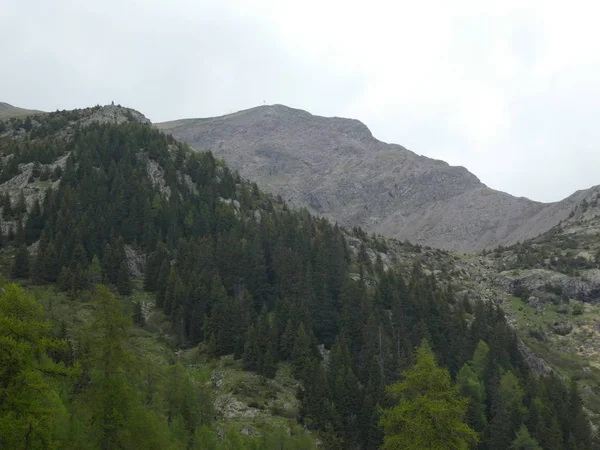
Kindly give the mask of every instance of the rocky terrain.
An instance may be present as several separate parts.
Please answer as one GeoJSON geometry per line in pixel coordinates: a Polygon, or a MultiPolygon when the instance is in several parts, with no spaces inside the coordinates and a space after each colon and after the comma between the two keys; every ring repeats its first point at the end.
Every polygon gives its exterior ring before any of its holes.
{"type": "Polygon", "coordinates": [[[281,195],[284,200],[296,206],[305,206],[313,213],[325,216],[346,226],[357,226],[386,236],[441,248],[463,251],[475,251],[518,242],[544,233],[568,217],[574,206],[591,195],[591,191],[580,191],[559,203],[543,204],[490,189],[464,167],[453,167],[444,162],[421,156],[399,145],[385,143],[376,139],[364,124],[353,119],[319,117],[304,111],[280,105],[259,107],[220,117],[201,119],[189,119],[157,124],[159,128],[188,143],[196,149],[209,149],[231,166],[266,190],[281,195]]]}
{"type": "MultiPolygon", "coordinates": [[[[376,161],[385,154],[399,166],[381,174],[381,187],[395,174],[405,190],[405,200],[386,195],[396,205],[410,205],[413,225],[420,224],[430,228],[414,229],[417,242],[429,242],[428,236],[441,247],[471,248],[465,240],[468,233],[479,233],[475,248],[491,246],[492,242],[511,243],[530,237],[527,241],[474,253],[467,253],[409,244],[402,232],[395,233],[402,239],[375,237],[348,228],[347,241],[352,252],[357,254],[362,242],[367,243],[367,253],[373,265],[380,263],[407,276],[415,263],[455,290],[462,301],[481,299],[501,305],[522,339],[521,350],[536,373],[554,372],[575,377],[586,391],[585,402],[590,410],[600,413],[600,308],[600,187],[578,192],[562,202],[544,205],[490,190],[465,169],[448,166],[444,163],[419,156],[401,147],[377,142],[361,123],[344,119],[315,118],[303,112],[287,111],[285,115],[298,114],[304,122],[328,123],[330,139],[325,139],[322,130],[306,136],[304,144],[298,127],[284,120],[285,130],[297,129],[294,141],[300,150],[293,159],[289,145],[281,147],[281,164],[259,152],[241,172],[261,173],[264,164],[272,165],[275,174],[267,182],[279,183],[283,196],[296,195],[296,203],[333,217],[321,203],[303,203],[300,188],[293,188],[305,171],[302,154],[311,154],[324,164],[330,164],[335,157],[340,158],[352,174],[351,163],[370,171],[382,165],[376,161]],[[432,191],[442,196],[442,186],[450,186],[446,203],[465,208],[464,216],[438,201],[426,201],[432,191]],[[510,223],[480,198],[486,198],[497,208],[505,208],[513,216],[510,223]],[[319,142],[336,147],[334,154],[310,150],[319,142]],[[468,199],[478,197],[482,201],[477,205],[483,218],[473,218],[477,210],[468,207],[468,199]],[[283,181],[291,164],[299,173],[292,173],[289,190],[283,181]],[[471,218],[457,229],[448,226],[464,218],[471,218]],[[501,228],[486,230],[481,223],[493,223],[501,228]],[[433,217],[449,228],[440,228],[433,217]],[[409,180],[413,180],[412,190],[407,188],[409,180]],[[419,219],[419,205],[424,214],[419,219]],[[419,191],[421,185],[428,194],[419,191]]],[[[0,185],[0,194],[8,193],[14,204],[22,191],[29,209],[36,199],[41,200],[44,188],[57,183],[51,180],[43,181],[33,175],[33,163],[20,163],[17,175],[0,185]]],[[[246,134],[252,148],[256,149],[264,141],[250,125],[236,130],[232,125],[222,125],[230,120],[242,120],[234,117],[184,123],[169,129],[191,132],[198,126],[205,127],[194,139],[214,139],[227,126],[231,134],[246,134]]],[[[71,122],[63,136],[68,140],[72,129],[80,123],[103,122],[148,121],[136,111],[112,105],[85,110],[84,118],[71,122]]],[[[223,390],[223,412],[233,404],[239,410],[244,402],[240,417],[256,412],[251,398],[245,399],[223,390]]],[[[249,158],[241,149],[245,142],[243,136],[238,136],[230,152],[224,144],[216,153],[235,165],[249,158]]],[[[374,196],[377,183],[361,175],[359,183],[364,189],[355,188],[352,195],[363,201],[368,192],[374,196]]],[[[335,176],[352,185],[350,176],[334,166],[329,177],[324,176],[319,188],[335,188],[335,176]]],[[[149,179],[163,191],[164,175],[161,168],[144,159],[149,179]]],[[[144,257],[127,248],[127,258],[132,274],[139,275],[143,272],[144,257]]],[[[68,153],[37,170],[64,167],[68,153]]],[[[338,195],[349,195],[347,213],[360,209],[348,192],[337,190],[338,195]]],[[[3,133],[21,136],[23,129],[11,127],[3,133]]],[[[3,228],[16,227],[15,221],[3,220],[3,228]]],[[[367,205],[372,211],[378,203],[374,197],[367,205]]],[[[377,280],[366,275],[367,284],[376,284],[377,280]]],[[[328,207],[342,204],[332,197],[328,207]]],[[[325,170],[313,162],[313,172],[325,170]]],[[[239,115],[257,115],[256,109],[239,115]]],[[[319,177],[313,173],[313,184],[319,184],[319,177]]],[[[266,404],[259,414],[263,414],[272,406],[266,404]]],[[[42,126],[32,117],[33,128],[42,126]]],[[[287,408],[287,396],[281,403],[287,408]]],[[[258,108],[265,113],[270,109],[258,108]]],[[[231,199],[220,200],[233,203],[231,199]]]]}

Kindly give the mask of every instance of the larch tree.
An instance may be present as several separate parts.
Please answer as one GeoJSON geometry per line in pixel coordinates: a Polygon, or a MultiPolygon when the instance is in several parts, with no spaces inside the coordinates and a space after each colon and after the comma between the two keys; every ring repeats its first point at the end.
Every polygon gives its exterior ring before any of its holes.
{"type": "Polygon", "coordinates": [[[13,283],[3,287],[0,297],[0,448],[11,449],[38,449],[55,448],[57,444],[55,437],[56,427],[65,419],[66,411],[57,392],[50,381],[52,375],[70,375],[74,371],[54,362],[48,355],[49,351],[66,347],[66,342],[52,338],[52,325],[44,320],[41,306],[20,287],[13,283]]]}
{"type": "Polygon", "coordinates": [[[405,371],[403,380],[388,387],[388,391],[396,401],[395,405],[387,409],[383,409],[380,422],[384,431],[383,450],[460,450],[472,448],[478,441],[478,434],[465,423],[468,404],[468,398],[460,397],[458,387],[453,384],[448,370],[437,365],[432,351],[427,341],[423,340],[416,353],[416,361],[413,367],[405,371]]]}

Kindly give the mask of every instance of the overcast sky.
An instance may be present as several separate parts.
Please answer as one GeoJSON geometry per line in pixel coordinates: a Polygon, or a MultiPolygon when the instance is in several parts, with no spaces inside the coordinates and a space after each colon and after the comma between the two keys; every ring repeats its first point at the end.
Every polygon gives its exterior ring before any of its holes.
{"type": "Polygon", "coordinates": [[[76,108],[113,102],[138,109],[154,122],[185,117],[203,117],[225,114],[262,104],[280,103],[321,115],[359,118],[380,140],[401,144],[415,152],[466,167],[491,187],[544,202],[558,200],[573,192],[600,183],[600,32],[598,7],[593,2],[461,1],[367,1],[197,0],[94,0],[0,0],[0,100],[22,107],[49,110],[76,108]]]}

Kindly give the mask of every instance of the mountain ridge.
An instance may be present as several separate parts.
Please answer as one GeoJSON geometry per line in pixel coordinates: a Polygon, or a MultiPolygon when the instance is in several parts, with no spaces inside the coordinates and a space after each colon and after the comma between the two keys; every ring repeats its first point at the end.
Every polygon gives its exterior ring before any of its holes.
{"type": "Polygon", "coordinates": [[[0,102],[0,120],[9,118],[14,117],[21,117],[29,115],[39,114],[43,111],[37,110],[27,109],[14,106],[8,103],[4,102],[0,102]]]}
{"type": "Polygon", "coordinates": [[[222,157],[245,177],[255,180],[262,187],[282,196],[286,201],[296,206],[305,206],[312,212],[348,226],[360,226],[368,231],[403,240],[459,251],[476,251],[529,239],[547,231],[569,216],[575,200],[580,201],[593,193],[595,188],[579,191],[559,202],[543,203],[491,189],[463,166],[451,166],[447,162],[420,155],[400,145],[383,142],[374,137],[366,125],[355,119],[317,116],[305,111],[281,105],[255,107],[227,115],[198,119],[184,119],[154,124],[160,129],[187,143],[197,150],[210,150],[217,156],[222,157]]]}

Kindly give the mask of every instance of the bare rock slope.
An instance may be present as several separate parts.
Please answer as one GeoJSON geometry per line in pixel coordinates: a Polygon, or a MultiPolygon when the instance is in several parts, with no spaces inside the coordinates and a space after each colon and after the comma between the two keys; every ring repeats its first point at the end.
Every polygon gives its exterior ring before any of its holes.
{"type": "Polygon", "coordinates": [[[453,167],[444,162],[421,156],[399,145],[385,143],[377,140],[363,123],[351,119],[322,117],[281,105],[259,107],[220,117],[201,119],[188,119],[156,124],[159,128],[199,150],[211,150],[244,176],[296,206],[305,206],[313,213],[325,216],[346,226],[360,226],[369,231],[395,238],[453,250],[472,251],[515,242],[541,234],[566,219],[573,208],[588,195],[588,191],[581,191],[559,203],[543,204],[490,189],[464,167],[453,167]]]}

